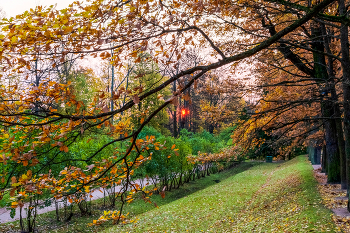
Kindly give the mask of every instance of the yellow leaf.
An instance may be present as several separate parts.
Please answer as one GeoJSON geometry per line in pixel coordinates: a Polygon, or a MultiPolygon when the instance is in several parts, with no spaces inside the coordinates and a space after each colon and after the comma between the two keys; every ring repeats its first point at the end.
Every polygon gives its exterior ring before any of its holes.
{"type": "Polygon", "coordinates": [[[68,171],[64,170],[62,171],[61,172],[62,176],[63,175],[67,174],[67,172],[68,171]]]}
{"type": "Polygon", "coordinates": [[[17,206],[18,204],[18,202],[12,202],[11,205],[13,206],[17,206]]]}
{"type": "Polygon", "coordinates": [[[104,215],[108,215],[110,212],[111,211],[104,211],[104,215]]]}
{"type": "Polygon", "coordinates": [[[17,37],[15,36],[14,35],[11,39],[12,44],[13,43],[16,43],[17,41],[17,37]]]}

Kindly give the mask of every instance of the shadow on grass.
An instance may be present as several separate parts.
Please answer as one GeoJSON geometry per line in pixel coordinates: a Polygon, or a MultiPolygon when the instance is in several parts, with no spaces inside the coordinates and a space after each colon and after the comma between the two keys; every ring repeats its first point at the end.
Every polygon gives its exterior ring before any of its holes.
{"type": "Polygon", "coordinates": [[[162,204],[168,204],[168,203],[184,197],[211,186],[223,181],[228,178],[245,171],[254,166],[259,164],[260,163],[244,162],[228,170],[218,173],[212,174],[209,176],[204,177],[199,179],[195,179],[195,180],[185,184],[178,189],[173,189],[172,191],[166,192],[166,196],[163,200],[162,204]]]}

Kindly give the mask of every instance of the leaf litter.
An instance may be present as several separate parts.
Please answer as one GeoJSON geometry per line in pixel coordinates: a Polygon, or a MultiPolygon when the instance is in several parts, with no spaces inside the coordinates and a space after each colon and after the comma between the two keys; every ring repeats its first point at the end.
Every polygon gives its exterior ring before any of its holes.
{"type": "MultiPolygon", "coordinates": [[[[318,186],[318,190],[320,194],[322,199],[322,203],[329,209],[333,210],[338,209],[338,210],[342,209],[347,208],[348,199],[340,197],[346,197],[346,190],[341,190],[341,184],[327,184],[327,175],[321,172],[321,168],[314,170],[314,176],[319,183],[318,186]]],[[[350,232],[350,216],[340,216],[333,213],[332,218],[334,222],[340,230],[342,232],[350,232]]]]}

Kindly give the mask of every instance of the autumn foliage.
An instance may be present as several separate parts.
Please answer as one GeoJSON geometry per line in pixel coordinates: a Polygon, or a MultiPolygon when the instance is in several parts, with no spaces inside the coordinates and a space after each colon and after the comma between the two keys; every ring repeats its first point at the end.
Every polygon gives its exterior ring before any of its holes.
{"type": "MultiPolygon", "coordinates": [[[[240,161],[248,155],[256,154],[265,147],[270,147],[282,158],[290,158],[294,149],[315,142],[323,144],[341,133],[338,151],[329,147],[329,153],[345,155],[348,148],[347,120],[343,131],[341,119],[350,116],[347,111],[348,91],[339,85],[347,78],[344,50],[340,59],[339,54],[345,39],[339,40],[340,28],[349,25],[348,18],[338,12],[342,5],[333,0],[315,1],[234,1],[192,0],[186,1],[97,0],[84,2],[74,1],[67,9],[58,10],[53,6],[36,8],[2,21],[0,37],[0,166],[1,170],[0,197],[10,192],[13,208],[23,208],[25,201],[36,207],[41,195],[57,200],[64,199],[70,203],[76,203],[84,214],[90,213],[85,204],[93,189],[122,187],[116,196],[123,204],[120,211],[108,212],[92,223],[97,225],[109,220],[117,223],[126,221],[127,216],[122,211],[124,203],[132,202],[133,194],[141,192],[146,202],[152,203],[149,197],[153,191],[163,193],[164,189],[145,190],[132,178],[136,174],[143,178],[149,175],[136,172],[150,165],[157,155],[163,166],[173,161],[177,170],[161,177],[160,173],[151,174],[161,178],[162,185],[168,189],[176,182],[180,185],[183,175],[190,179],[195,170],[204,174],[214,167],[220,170],[221,162],[240,161]],[[193,129],[196,123],[199,128],[206,124],[211,134],[227,126],[236,125],[229,148],[211,152],[190,153],[175,143],[170,145],[152,135],[141,136],[146,124],[161,129],[170,117],[173,121],[173,133],[177,131],[177,122],[181,123],[180,128],[193,129]],[[242,78],[253,65],[250,81],[242,78]],[[101,76],[94,69],[93,64],[101,64],[101,76]],[[197,119],[191,123],[187,118],[195,114],[197,119]],[[196,58],[192,51],[197,51],[203,59],[196,58]],[[182,118],[176,119],[181,112],[182,118]]],[[[36,212],[35,208],[27,210],[32,219],[28,226],[28,231],[34,231],[36,212]]],[[[331,170],[337,180],[336,168],[341,164],[335,164],[331,170]]]]}

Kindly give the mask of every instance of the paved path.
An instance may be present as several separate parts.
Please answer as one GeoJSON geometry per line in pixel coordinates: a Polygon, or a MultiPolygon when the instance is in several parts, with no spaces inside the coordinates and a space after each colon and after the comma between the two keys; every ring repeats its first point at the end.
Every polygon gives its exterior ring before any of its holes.
{"type": "MultiPolygon", "coordinates": [[[[350,214],[347,208],[335,208],[330,210],[338,217],[345,218],[350,217],[350,214]]],[[[348,199],[348,197],[344,196],[340,196],[333,198],[338,201],[347,201],[348,199]]],[[[321,165],[312,165],[315,171],[316,170],[322,167],[321,166],[321,165]]],[[[346,190],[336,190],[334,189],[331,191],[336,192],[342,192],[346,193],[346,190]]],[[[321,173],[319,174],[323,174],[325,173],[321,173]]]]}
{"type": "MultiPolygon", "coordinates": [[[[16,213],[13,219],[10,215],[10,211],[5,208],[0,208],[0,223],[10,222],[21,219],[20,218],[20,217],[19,206],[16,210],[16,213]]],[[[99,199],[104,197],[103,191],[102,187],[101,189],[97,189],[90,193],[92,197],[91,196],[91,200],[94,200],[99,199]]],[[[54,202],[49,206],[37,209],[37,214],[40,214],[48,212],[55,210],[55,204],[54,202]]],[[[142,185],[146,183],[148,181],[145,181],[137,180],[132,182],[138,184],[142,186],[142,185]]],[[[116,192],[119,192],[122,187],[123,186],[116,186],[116,192]]],[[[59,208],[63,208],[64,206],[62,202],[59,202],[59,208]]],[[[24,209],[22,211],[22,217],[25,218],[26,216],[24,209]]],[[[25,208],[29,205],[25,205],[24,208],[25,208]]],[[[106,194],[107,196],[107,191],[106,194]]]]}
{"type": "MultiPolygon", "coordinates": [[[[10,210],[8,210],[5,208],[0,208],[0,223],[9,222],[17,220],[19,220],[20,216],[19,207],[16,209],[16,213],[13,219],[10,215],[10,210]]],[[[46,207],[40,208],[37,209],[37,214],[40,214],[55,210],[55,204],[54,201],[51,205],[46,207]]],[[[98,190],[96,190],[91,193],[92,197],[91,200],[94,200],[102,198],[103,198],[103,190],[102,193],[98,190]]],[[[22,213],[22,217],[25,218],[26,216],[24,209],[23,209],[22,213]]],[[[61,208],[63,207],[63,203],[61,202],[59,202],[59,208],[61,208]]],[[[26,205],[22,208],[25,208],[29,205],[26,205]]]]}

